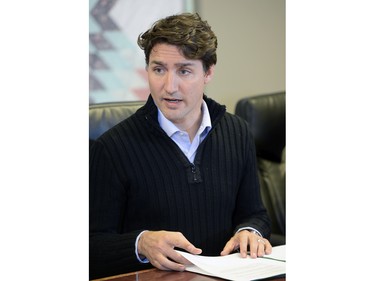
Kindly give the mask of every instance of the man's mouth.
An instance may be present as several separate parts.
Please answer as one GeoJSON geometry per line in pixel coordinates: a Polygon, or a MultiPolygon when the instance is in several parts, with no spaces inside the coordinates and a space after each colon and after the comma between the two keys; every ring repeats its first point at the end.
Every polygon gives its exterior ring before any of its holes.
{"type": "Polygon", "coordinates": [[[183,100],[177,99],[173,99],[165,98],[164,100],[171,103],[177,103],[183,100]]]}

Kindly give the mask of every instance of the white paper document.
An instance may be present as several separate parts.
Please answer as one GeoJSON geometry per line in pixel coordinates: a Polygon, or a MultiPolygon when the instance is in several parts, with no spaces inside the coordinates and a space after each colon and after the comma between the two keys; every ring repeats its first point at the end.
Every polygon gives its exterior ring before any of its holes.
{"type": "Polygon", "coordinates": [[[258,258],[254,259],[249,256],[246,258],[242,258],[238,252],[230,255],[213,257],[194,255],[179,251],[178,252],[191,262],[194,265],[187,266],[186,270],[197,273],[235,281],[246,281],[262,279],[287,273],[286,272],[285,245],[274,247],[271,255],[266,255],[262,258],[258,258]]]}

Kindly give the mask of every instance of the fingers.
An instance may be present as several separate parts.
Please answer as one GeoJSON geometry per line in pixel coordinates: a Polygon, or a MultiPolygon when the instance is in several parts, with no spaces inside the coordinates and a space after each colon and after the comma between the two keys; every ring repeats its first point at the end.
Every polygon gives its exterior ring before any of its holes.
{"type": "Polygon", "coordinates": [[[186,239],[181,233],[178,232],[174,235],[176,235],[175,239],[172,244],[175,247],[183,249],[188,252],[192,254],[201,254],[202,252],[203,251],[199,248],[197,248],[186,239]]]}
{"type": "Polygon", "coordinates": [[[162,270],[185,271],[185,265],[182,263],[177,262],[169,258],[165,255],[164,254],[160,254],[153,259],[150,259],[150,263],[151,263],[156,267],[162,270]]]}
{"type": "Polygon", "coordinates": [[[185,270],[185,265],[191,263],[173,249],[177,247],[187,251],[193,254],[199,254],[203,251],[201,249],[197,248],[186,239],[182,234],[178,232],[158,231],[147,231],[142,234],[139,240],[138,245],[138,253],[143,255],[156,267],[162,270],[170,270],[181,271],[185,270]]]}
{"type": "Polygon", "coordinates": [[[265,255],[266,254],[270,254],[272,251],[272,247],[269,241],[266,239],[256,235],[255,236],[250,238],[250,255],[252,258],[261,257],[265,255]]]}
{"type": "Polygon", "coordinates": [[[268,255],[272,253],[272,246],[268,240],[266,240],[265,247],[265,254],[268,255]]]}
{"type": "Polygon", "coordinates": [[[194,255],[201,254],[203,249],[197,248],[186,239],[181,233],[177,232],[176,234],[175,232],[174,239],[175,239],[171,245],[173,248],[168,255],[169,258],[176,262],[180,264],[185,265],[191,264],[191,262],[189,261],[184,257],[173,249],[176,248],[182,249],[194,255]]]}
{"type": "MultiPolygon", "coordinates": [[[[261,256],[264,256],[266,254],[271,254],[272,252],[272,247],[270,243],[267,239],[262,238],[259,242],[258,240],[259,240],[258,238],[257,242],[263,244],[263,251],[261,256]]],[[[260,256],[259,254],[258,252],[258,256],[260,256]]]]}
{"type": "Polygon", "coordinates": [[[272,252],[272,246],[268,240],[259,236],[254,233],[245,230],[237,233],[228,241],[220,255],[226,255],[232,252],[238,248],[241,256],[241,257],[245,258],[248,253],[248,249],[250,249],[250,253],[249,253],[252,258],[255,258],[263,256],[272,252]]]}
{"type": "Polygon", "coordinates": [[[232,237],[226,244],[221,253],[219,254],[222,256],[227,255],[234,251],[234,250],[238,248],[238,243],[236,243],[235,238],[236,237],[232,237]]]}

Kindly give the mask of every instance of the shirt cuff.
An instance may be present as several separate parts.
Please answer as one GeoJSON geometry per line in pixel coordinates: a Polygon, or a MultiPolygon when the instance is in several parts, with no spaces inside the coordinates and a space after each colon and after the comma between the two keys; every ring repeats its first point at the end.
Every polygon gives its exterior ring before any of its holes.
{"type": "Polygon", "coordinates": [[[142,234],[148,230],[145,230],[143,231],[137,236],[135,244],[135,254],[139,262],[144,263],[149,263],[149,261],[146,257],[142,258],[139,256],[138,252],[137,248],[138,250],[138,242],[142,234]]]}
{"type": "Polygon", "coordinates": [[[257,230],[255,228],[249,227],[243,227],[239,229],[238,229],[237,233],[243,230],[248,230],[255,233],[256,234],[261,237],[263,237],[261,233],[257,230]]]}

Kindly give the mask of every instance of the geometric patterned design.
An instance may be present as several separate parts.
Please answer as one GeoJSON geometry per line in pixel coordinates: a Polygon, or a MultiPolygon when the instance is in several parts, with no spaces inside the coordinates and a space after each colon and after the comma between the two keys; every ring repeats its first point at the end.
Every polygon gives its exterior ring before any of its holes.
{"type": "Polygon", "coordinates": [[[105,63],[97,54],[94,53],[89,55],[89,63],[90,69],[109,69],[107,65],[105,63]]]}
{"type": "Polygon", "coordinates": [[[117,1],[118,0],[105,0],[101,1],[98,1],[95,6],[91,9],[90,13],[96,21],[101,27],[102,31],[114,30],[118,30],[118,28],[109,15],[109,13],[111,9],[117,1]]]}
{"type": "Polygon", "coordinates": [[[92,33],[94,34],[89,34],[90,43],[94,45],[98,50],[108,50],[113,49],[113,47],[111,43],[104,37],[102,33],[92,33]]]}
{"type": "Polygon", "coordinates": [[[148,83],[145,68],[144,55],[136,43],[136,39],[139,34],[151,26],[154,21],[165,16],[186,11],[191,11],[192,5],[189,8],[186,4],[192,0],[89,0],[89,99],[90,103],[98,103],[118,101],[125,101],[146,100],[149,93],[148,83]]]}
{"type": "Polygon", "coordinates": [[[95,78],[96,77],[90,74],[89,77],[89,87],[90,91],[97,90],[102,90],[104,89],[102,85],[101,86],[100,82],[95,78]]]}

